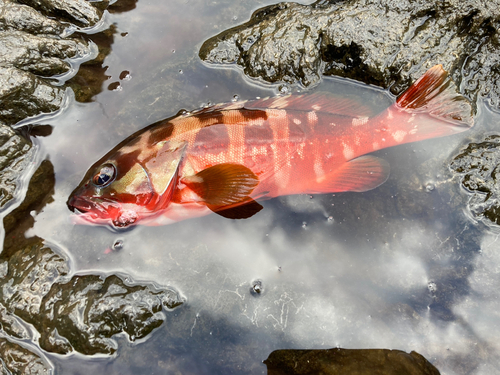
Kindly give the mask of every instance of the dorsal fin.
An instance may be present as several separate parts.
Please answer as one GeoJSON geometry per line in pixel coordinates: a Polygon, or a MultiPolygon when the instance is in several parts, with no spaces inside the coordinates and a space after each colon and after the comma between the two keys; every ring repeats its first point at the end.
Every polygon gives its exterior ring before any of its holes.
{"type": "Polygon", "coordinates": [[[353,99],[343,97],[327,92],[318,92],[310,94],[305,94],[297,95],[293,94],[282,96],[270,97],[254,100],[231,102],[233,103],[222,103],[190,112],[190,114],[198,114],[225,110],[252,109],[282,109],[302,111],[310,111],[321,112],[351,117],[370,117],[376,114],[373,109],[353,99]]]}

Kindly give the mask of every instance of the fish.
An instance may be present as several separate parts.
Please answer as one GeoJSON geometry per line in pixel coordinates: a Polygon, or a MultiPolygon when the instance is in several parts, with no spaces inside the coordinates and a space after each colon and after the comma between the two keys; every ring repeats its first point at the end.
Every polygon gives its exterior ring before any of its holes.
{"type": "Polygon", "coordinates": [[[90,167],[80,183],[68,198],[67,205],[78,223],[106,225],[119,229],[139,224],[150,225],[163,225],[213,213],[232,219],[250,218],[263,208],[259,201],[285,195],[348,192],[363,192],[376,188],[387,180],[391,168],[385,160],[369,154],[374,151],[406,143],[455,134],[468,130],[474,123],[472,105],[458,91],[455,84],[440,64],[430,69],[397,98],[395,102],[380,113],[375,113],[363,103],[328,93],[297,94],[221,104],[190,112],[183,112],[145,127],[124,140],[90,167]]]}

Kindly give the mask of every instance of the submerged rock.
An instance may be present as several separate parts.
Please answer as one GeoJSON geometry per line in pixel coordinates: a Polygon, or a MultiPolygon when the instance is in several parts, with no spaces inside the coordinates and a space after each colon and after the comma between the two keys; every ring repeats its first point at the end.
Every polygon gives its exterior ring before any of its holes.
{"type": "Polygon", "coordinates": [[[265,361],[269,375],[311,375],[315,374],[334,375],[347,374],[368,375],[394,375],[398,374],[419,375],[440,375],[439,371],[422,356],[413,351],[409,354],[403,351],[383,349],[349,349],[335,348],[323,350],[277,350],[271,353],[265,361]]]}
{"type": "Polygon", "coordinates": [[[126,332],[131,341],[145,337],[153,330],[161,325],[165,319],[164,309],[172,309],[182,304],[183,300],[175,290],[168,288],[157,288],[151,285],[125,283],[121,278],[115,275],[104,277],[97,275],[76,275],[70,279],[67,259],[39,241],[13,254],[7,259],[2,256],[1,265],[5,272],[0,279],[0,302],[8,312],[16,315],[34,326],[40,333],[39,345],[45,350],[60,353],[68,353],[74,350],[87,355],[113,353],[118,346],[112,338],[114,334],[126,332]]]}
{"type": "Polygon", "coordinates": [[[462,186],[468,191],[473,193],[468,203],[468,209],[472,216],[477,220],[500,225],[500,135],[492,135],[485,138],[483,142],[477,143],[471,143],[457,156],[453,160],[450,166],[453,171],[462,176],[461,181],[462,186]]]}
{"type": "Polygon", "coordinates": [[[0,338],[0,367],[3,374],[46,375],[52,373],[52,369],[50,365],[39,356],[25,348],[4,338],[0,338]]]}
{"type": "Polygon", "coordinates": [[[206,41],[201,47],[199,55],[202,60],[216,64],[237,64],[243,67],[245,74],[269,82],[300,83],[305,86],[315,85],[320,81],[322,74],[351,78],[390,89],[395,94],[399,94],[430,67],[442,63],[469,98],[475,100],[478,96],[488,98],[493,106],[500,107],[500,47],[498,30],[500,26],[499,1],[479,2],[470,0],[438,2],[401,0],[395,1],[380,0],[374,1],[320,0],[313,4],[281,3],[256,10],[247,23],[222,32],[206,41]]]}

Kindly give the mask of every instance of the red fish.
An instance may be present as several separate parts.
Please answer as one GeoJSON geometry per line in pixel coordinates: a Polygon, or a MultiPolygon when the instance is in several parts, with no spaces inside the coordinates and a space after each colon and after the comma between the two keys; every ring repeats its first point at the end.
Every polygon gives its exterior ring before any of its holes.
{"type": "Polygon", "coordinates": [[[468,101],[458,93],[454,84],[440,65],[432,68],[400,96],[395,103],[381,113],[374,115],[362,104],[325,93],[296,96],[292,95],[251,101],[218,105],[158,122],[143,129],[123,141],[91,167],[80,184],[69,197],[68,206],[86,222],[124,227],[139,223],[153,225],[165,224],[214,212],[229,218],[244,218],[252,216],[263,207],[255,201],[290,194],[314,194],[350,191],[361,192],[376,188],[389,177],[389,164],[383,160],[367,154],[373,151],[405,143],[454,134],[469,129],[473,124],[472,109],[468,101]]]}

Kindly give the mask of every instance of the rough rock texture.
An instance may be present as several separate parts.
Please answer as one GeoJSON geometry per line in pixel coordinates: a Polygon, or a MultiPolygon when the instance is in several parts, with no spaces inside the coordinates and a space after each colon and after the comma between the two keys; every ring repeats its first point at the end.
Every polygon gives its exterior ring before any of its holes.
{"type": "Polygon", "coordinates": [[[363,350],[334,348],[323,350],[277,350],[271,353],[265,361],[268,371],[268,375],[314,375],[318,374],[331,375],[350,374],[365,375],[395,375],[399,374],[416,375],[439,375],[439,371],[422,356],[415,352],[407,353],[399,350],[377,349],[367,349],[363,350]]]}
{"type": "MultiPolygon", "coordinates": [[[[17,193],[16,189],[18,185],[20,176],[30,161],[31,157],[31,143],[19,133],[5,125],[0,125],[0,210],[13,200],[17,193]]],[[[0,91],[2,90],[0,82],[0,91]]]]}
{"type": "Polygon", "coordinates": [[[85,354],[112,353],[116,350],[117,345],[110,337],[121,332],[126,332],[131,341],[143,338],[164,322],[165,316],[161,313],[162,309],[172,309],[182,304],[180,297],[172,290],[166,289],[156,290],[152,286],[142,285],[128,286],[117,276],[113,275],[104,279],[96,275],[86,275],[84,276],[75,276],[66,284],[54,284],[49,293],[43,297],[39,328],[41,332],[40,344],[43,349],[60,353],[68,353],[73,349],[85,354]]]}
{"type": "Polygon", "coordinates": [[[6,260],[2,254],[0,266],[5,271],[0,280],[0,302],[8,312],[14,314],[35,327],[41,334],[39,342],[42,349],[59,353],[67,353],[75,350],[88,355],[113,353],[118,346],[111,336],[121,332],[126,332],[132,341],[144,337],[164,322],[165,316],[162,310],[175,308],[183,303],[182,299],[174,290],[167,288],[158,289],[150,285],[134,285],[125,283],[119,276],[79,275],[68,278],[69,269],[67,259],[39,241],[13,254],[6,260]]]}
{"type": "Polygon", "coordinates": [[[461,182],[462,186],[468,191],[473,193],[468,203],[468,208],[473,217],[477,220],[500,225],[500,135],[492,135],[485,138],[483,142],[479,143],[470,143],[459,155],[455,157],[450,166],[453,171],[462,175],[461,182]]]}
{"type": "Polygon", "coordinates": [[[269,82],[300,83],[305,86],[317,84],[322,74],[351,78],[388,88],[395,94],[399,94],[430,67],[440,63],[451,73],[465,95],[474,100],[478,97],[487,97],[493,106],[500,107],[500,46],[498,30],[500,26],[500,1],[479,2],[472,0],[451,0],[443,1],[379,0],[375,1],[361,0],[321,0],[311,5],[302,5],[295,3],[281,3],[263,8],[255,12],[247,23],[225,31],[205,42],[199,52],[201,59],[207,62],[218,64],[238,63],[247,75],[269,82]]]}
{"type": "Polygon", "coordinates": [[[17,344],[3,338],[0,338],[0,369],[2,374],[9,375],[13,374],[34,375],[46,375],[52,373],[51,366],[37,355],[25,348],[17,344]]]}
{"type": "Polygon", "coordinates": [[[108,2],[90,2],[83,0],[25,0],[25,5],[2,0],[0,4],[0,123],[11,125],[25,118],[43,113],[49,113],[59,109],[63,102],[64,90],[63,86],[56,86],[40,77],[57,75],[69,71],[71,67],[68,60],[77,58],[81,60],[91,59],[95,53],[92,45],[80,39],[63,37],[74,29],[67,21],[79,26],[93,26],[100,20],[103,11],[94,5],[105,6],[108,2]]]}

